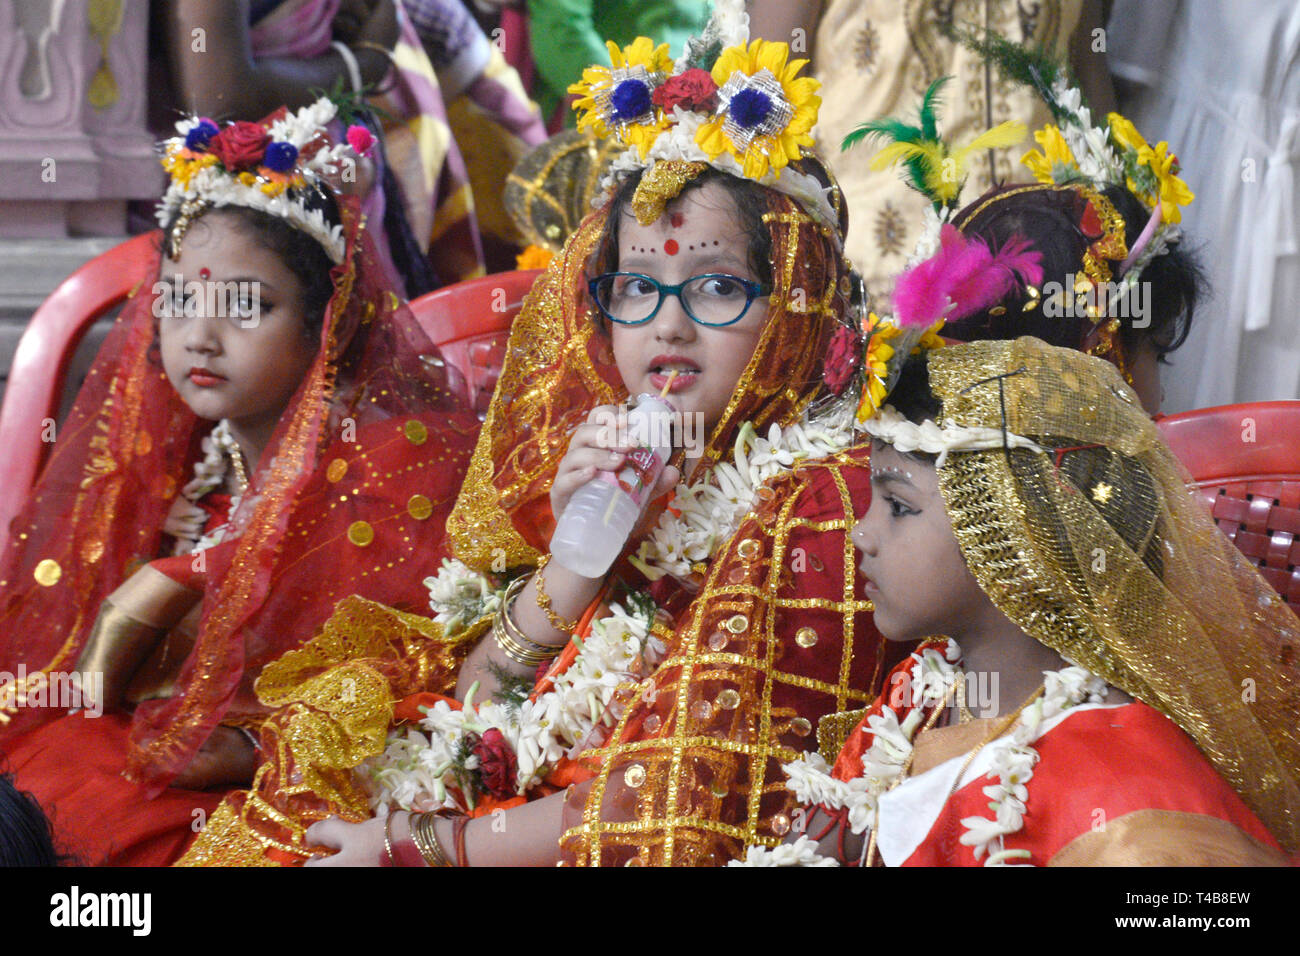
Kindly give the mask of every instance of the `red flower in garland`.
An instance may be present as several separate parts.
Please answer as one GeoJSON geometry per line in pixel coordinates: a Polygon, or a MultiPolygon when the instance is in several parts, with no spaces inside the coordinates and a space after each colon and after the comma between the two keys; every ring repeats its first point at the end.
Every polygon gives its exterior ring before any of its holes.
{"type": "Polygon", "coordinates": [[[824,365],[823,382],[832,393],[838,395],[842,393],[852,377],[858,362],[861,345],[861,336],[851,328],[840,326],[836,331],[829,345],[824,365]]]}
{"type": "Polygon", "coordinates": [[[216,155],[226,170],[231,173],[255,169],[261,162],[272,139],[265,127],[255,122],[239,121],[227,127],[210,140],[207,147],[209,152],[216,155]]]}
{"type": "Polygon", "coordinates": [[[707,113],[713,112],[717,107],[717,85],[708,71],[702,69],[694,68],[670,78],[655,90],[652,99],[654,105],[659,107],[666,113],[671,113],[675,106],[680,105],[686,110],[707,113]]]}
{"type": "Polygon", "coordinates": [[[499,799],[507,799],[516,795],[517,789],[517,758],[501,731],[495,728],[489,728],[483,732],[481,737],[472,749],[473,755],[478,758],[480,777],[484,787],[490,795],[499,799]]]}

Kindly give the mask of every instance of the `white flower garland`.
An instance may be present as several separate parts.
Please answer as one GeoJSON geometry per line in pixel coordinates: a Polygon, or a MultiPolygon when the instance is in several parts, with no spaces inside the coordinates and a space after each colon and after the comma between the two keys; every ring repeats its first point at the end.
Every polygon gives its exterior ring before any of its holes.
{"type": "Polygon", "coordinates": [[[962,426],[950,421],[941,426],[930,419],[916,425],[891,406],[886,405],[861,424],[862,430],[903,453],[917,451],[938,455],[935,467],[942,467],[951,452],[968,452],[1004,448],[1024,448],[1043,453],[1043,448],[1026,437],[996,428],[962,426]]]}
{"type": "MultiPolygon", "coordinates": [[[[230,530],[230,520],[204,535],[203,529],[209,518],[208,513],[197,504],[199,500],[224,484],[233,455],[241,453],[227,420],[223,419],[202,439],[201,448],[203,455],[194,465],[194,476],[181,490],[180,496],[175,500],[165,520],[163,532],[176,538],[173,555],[197,553],[221,542],[230,530]]],[[[228,515],[233,515],[242,497],[234,494],[231,499],[228,515]]]]}
{"type": "Polygon", "coordinates": [[[728,862],[727,867],[816,867],[839,866],[838,860],[817,854],[817,844],[806,836],[800,836],[796,841],[773,848],[757,847],[750,847],[744,860],[733,860],[728,862]]]}
{"type": "Polygon", "coordinates": [[[824,457],[848,448],[854,440],[853,402],[845,397],[814,417],[806,412],[799,421],[783,429],[773,423],[765,438],[759,437],[748,422],[741,427],[735,443],[732,462],[720,461],[705,478],[692,484],[679,483],[671,506],[677,513],[666,510],[629,560],[652,582],[667,574],[684,581],[690,576],[693,564],[710,560],[717,549],[731,539],[744,516],[752,509],[759,487],[774,476],[793,467],[796,462],[824,457]]]}
{"type": "MultiPolygon", "coordinates": [[[[648,674],[666,652],[662,643],[649,632],[650,616],[635,614],[614,603],[610,616],[596,620],[569,669],[554,679],[552,689],[533,700],[524,701],[516,711],[493,701],[474,706],[471,693],[459,712],[439,701],[420,723],[426,734],[412,728],[390,733],[384,754],[365,762],[359,770],[370,783],[373,807],[384,805],[410,810],[467,809],[474,796],[465,772],[477,769],[476,757],[458,762],[466,735],[496,728],[512,747],[518,760],[517,791],[521,795],[541,781],[556,760],[581,748],[600,720],[610,720],[609,708],[617,686],[648,674]]],[[[691,485],[679,484],[673,504],[679,515],[666,511],[632,560],[653,581],[667,573],[685,579],[695,561],[709,561],[718,547],[730,540],[763,483],[801,460],[825,457],[851,445],[854,432],[852,403],[843,399],[816,416],[807,414],[784,430],[774,424],[761,439],[747,422],[739,431],[732,463],[720,462],[709,477],[691,485]]],[[[505,590],[458,560],[445,559],[437,575],[425,579],[435,620],[452,635],[499,608],[505,590]]]]}
{"type": "MultiPolygon", "coordinates": [[[[516,792],[522,795],[542,781],[555,761],[581,748],[599,724],[612,722],[610,707],[616,688],[649,672],[663,656],[664,646],[649,632],[650,616],[632,613],[615,603],[609,616],[593,622],[590,635],[580,643],[581,651],[566,671],[553,679],[553,688],[514,709],[492,701],[475,705],[473,688],[459,711],[439,700],[419,723],[425,734],[413,727],[390,733],[384,754],[363,763],[359,770],[370,783],[373,808],[383,805],[416,811],[473,809],[474,791],[466,772],[478,769],[477,757],[461,760],[467,735],[496,728],[511,747],[517,758],[516,792]]],[[[466,593],[468,576],[447,561],[436,585],[441,594],[451,588],[466,593]]]]}
{"type": "Polygon", "coordinates": [[[444,558],[437,575],[426,578],[423,582],[430,592],[430,607],[434,612],[434,621],[442,626],[446,635],[454,635],[481,618],[495,613],[501,605],[505,589],[494,585],[486,576],[474,571],[459,560],[444,558]]]}
{"type": "MultiPolygon", "coordinates": [[[[992,756],[988,777],[996,777],[997,782],[984,788],[993,817],[971,816],[960,820],[965,830],[959,841],[972,847],[976,861],[986,856],[984,866],[1005,865],[1011,859],[1029,857],[1028,850],[1005,850],[1005,836],[1021,831],[1028,797],[1027,785],[1039,756],[1031,745],[1041,736],[1044,723],[1082,702],[1099,703],[1105,696],[1107,685],[1084,668],[1073,666],[1054,672],[1044,672],[1045,692],[1022,712],[1010,733],[987,745],[992,756]]],[[[880,714],[867,719],[874,740],[862,757],[863,775],[847,782],[832,778],[825,760],[815,751],[783,767],[789,778],[787,786],[804,805],[823,805],[830,810],[847,809],[851,831],[861,835],[873,827],[878,799],[899,779],[912,751],[914,735],[923,718],[923,707],[916,706],[900,724],[893,709],[885,704],[880,714]]],[[[956,642],[949,641],[942,655],[932,648],[911,656],[915,663],[911,688],[922,702],[943,700],[954,681],[963,679],[956,642]]],[[[806,846],[793,856],[788,848],[750,847],[744,866],[810,865],[806,846]],[[789,858],[799,858],[799,863],[774,861],[789,858]]]]}

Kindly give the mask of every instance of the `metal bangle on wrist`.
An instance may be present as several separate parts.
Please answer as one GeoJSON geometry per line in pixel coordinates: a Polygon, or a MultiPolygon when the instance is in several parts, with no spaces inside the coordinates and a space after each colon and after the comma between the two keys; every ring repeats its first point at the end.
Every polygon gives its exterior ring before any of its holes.
{"type": "Polygon", "coordinates": [[[564,645],[549,645],[541,644],[527,637],[512,620],[510,611],[527,582],[528,577],[519,577],[509,585],[493,622],[493,636],[499,648],[509,659],[523,666],[534,670],[542,665],[551,661],[561,653],[564,645]]]}

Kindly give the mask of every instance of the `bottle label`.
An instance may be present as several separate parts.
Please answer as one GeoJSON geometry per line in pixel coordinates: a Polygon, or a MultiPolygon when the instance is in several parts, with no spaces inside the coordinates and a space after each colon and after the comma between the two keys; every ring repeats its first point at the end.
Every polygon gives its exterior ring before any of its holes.
{"type": "Polygon", "coordinates": [[[662,459],[652,447],[640,447],[629,453],[624,465],[617,473],[606,471],[599,472],[598,477],[607,483],[615,485],[628,495],[638,508],[642,507],[647,488],[652,487],[662,467],[662,459]]]}

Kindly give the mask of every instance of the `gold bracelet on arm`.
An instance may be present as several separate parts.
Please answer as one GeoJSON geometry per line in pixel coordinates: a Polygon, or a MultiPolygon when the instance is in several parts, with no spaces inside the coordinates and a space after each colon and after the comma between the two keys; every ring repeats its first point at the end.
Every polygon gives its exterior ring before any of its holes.
{"type": "Polygon", "coordinates": [[[548,552],[542,559],[537,568],[534,578],[536,585],[536,603],[554,629],[570,635],[577,629],[578,620],[567,621],[559,616],[553,609],[551,600],[544,589],[543,572],[550,560],[551,556],[548,552]]]}
{"type": "Polygon", "coordinates": [[[531,640],[519,629],[510,616],[510,612],[519,594],[526,585],[528,577],[520,577],[509,585],[493,622],[493,635],[499,648],[508,658],[524,667],[535,670],[543,664],[551,661],[561,653],[564,645],[545,645],[531,640]]]}
{"type": "Polygon", "coordinates": [[[411,814],[410,823],[411,837],[421,855],[430,867],[450,867],[452,864],[438,841],[434,827],[437,815],[433,813],[411,814]]]}

